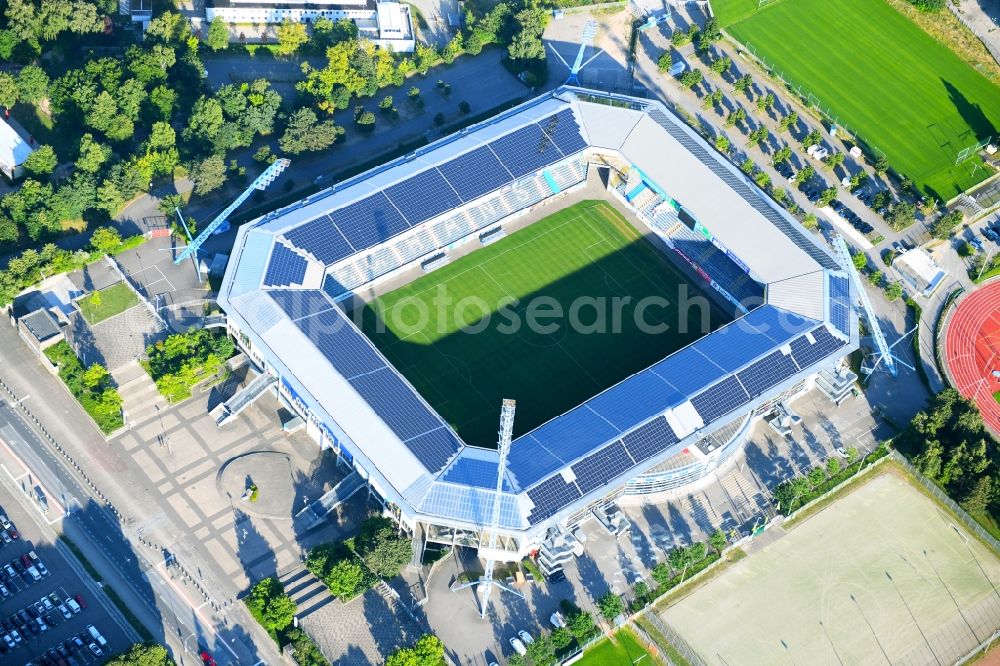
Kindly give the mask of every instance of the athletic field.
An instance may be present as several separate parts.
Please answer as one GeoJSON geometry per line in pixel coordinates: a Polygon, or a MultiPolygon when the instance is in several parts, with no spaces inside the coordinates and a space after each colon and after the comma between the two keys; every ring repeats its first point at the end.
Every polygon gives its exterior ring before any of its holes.
{"type": "Polygon", "coordinates": [[[1000,624],[1000,559],[954,524],[952,518],[913,486],[898,470],[892,467],[761,549],[664,612],[663,617],[711,664],[951,664],[991,635],[1000,624]]]}
{"type": "Polygon", "coordinates": [[[816,95],[824,107],[886,154],[890,164],[927,193],[947,200],[989,175],[983,168],[971,173],[976,160],[954,165],[959,150],[1000,133],[1000,88],[882,0],[778,0],[756,11],[756,0],[711,0],[722,26],[806,94],[816,95]]]}
{"type": "MultiPolygon", "coordinates": [[[[518,400],[515,433],[524,433],[709,332],[702,327],[702,314],[709,308],[691,308],[682,334],[676,302],[681,289],[696,297],[698,293],[668,259],[606,202],[586,201],[560,211],[486,247],[469,254],[369,304],[362,314],[362,329],[426,399],[469,444],[495,447],[501,399],[512,398],[518,400]],[[651,325],[666,324],[666,332],[647,332],[635,322],[637,313],[651,325]]],[[[725,322],[713,311],[707,322],[711,331],[725,322]]]]}

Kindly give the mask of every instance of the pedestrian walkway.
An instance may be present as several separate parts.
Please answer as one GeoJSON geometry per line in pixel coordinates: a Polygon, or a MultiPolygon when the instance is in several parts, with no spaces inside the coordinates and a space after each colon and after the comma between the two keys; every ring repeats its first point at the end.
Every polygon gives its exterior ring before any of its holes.
{"type": "Polygon", "coordinates": [[[112,371],[112,375],[118,385],[119,391],[123,399],[123,407],[126,417],[126,423],[132,426],[146,422],[168,408],[167,400],[158,391],[152,379],[138,361],[133,360],[128,363],[112,371]]]}

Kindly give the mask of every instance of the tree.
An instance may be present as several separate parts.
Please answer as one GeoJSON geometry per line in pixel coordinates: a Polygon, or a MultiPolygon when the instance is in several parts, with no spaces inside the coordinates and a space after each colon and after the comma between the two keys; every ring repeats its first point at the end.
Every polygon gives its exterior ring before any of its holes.
{"type": "Polygon", "coordinates": [[[418,43],[414,52],[414,64],[416,71],[425,76],[429,70],[435,63],[438,57],[436,49],[431,45],[418,43]]]}
{"type": "Polygon", "coordinates": [[[369,131],[374,128],[376,120],[374,113],[362,110],[361,113],[358,113],[355,118],[355,123],[364,129],[369,131]]]}
{"type": "Polygon", "coordinates": [[[613,591],[609,591],[597,601],[597,605],[603,617],[610,621],[614,619],[624,611],[624,605],[621,598],[613,591]]]}
{"type": "Polygon", "coordinates": [[[126,651],[111,657],[106,666],[175,666],[175,662],[170,658],[165,646],[148,643],[146,644],[134,644],[126,651]]]}
{"type": "Polygon", "coordinates": [[[732,62],[729,56],[724,55],[713,60],[710,66],[711,71],[721,76],[728,72],[731,67],[732,62]]]}
{"type": "Polygon", "coordinates": [[[836,197],[838,192],[836,187],[830,187],[822,190],[816,204],[820,207],[828,206],[836,197]]]}
{"type": "Polygon", "coordinates": [[[531,643],[527,645],[527,655],[533,666],[552,666],[558,662],[552,642],[547,634],[542,633],[531,643]]]}
{"type": "Polygon", "coordinates": [[[877,287],[881,285],[884,279],[884,273],[880,270],[874,270],[869,276],[869,281],[872,285],[877,287]]]}
{"type": "Polygon", "coordinates": [[[467,115],[471,110],[471,106],[468,102],[464,100],[459,102],[458,106],[460,114],[467,115]]]}
{"type": "Polygon", "coordinates": [[[887,283],[885,290],[886,297],[891,301],[895,301],[901,298],[903,294],[903,287],[901,283],[897,281],[887,283]]]}
{"type": "Polygon", "coordinates": [[[717,529],[709,538],[709,543],[716,551],[720,552],[727,546],[727,540],[725,534],[721,529],[717,529]]]}
{"type": "Polygon", "coordinates": [[[848,447],[846,450],[846,456],[847,464],[851,465],[858,460],[859,454],[857,447],[848,447]]]}
{"type": "Polygon", "coordinates": [[[417,641],[413,647],[404,647],[389,655],[385,661],[385,666],[442,666],[444,662],[444,645],[434,634],[425,634],[417,641]]]}
{"type": "Polygon", "coordinates": [[[152,113],[155,119],[169,121],[177,100],[177,93],[170,88],[164,85],[159,85],[150,91],[147,101],[147,107],[152,113]]]}
{"type": "Polygon", "coordinates": [[[26,159],[24,163],[25,170],[34,175],[40,176],[44,176],[52,173],[58,165],[58,159],[54,150],[50,145],[41,145],[30,154],[26,159]]]}
{"type": "Polygon", "coordinates": [[[672,53],[668,50],[666,50],[657,58],[657,66],[660,72],[667,72],[673,64],[672,53]]]}
{"type": "Polygon", "coordinates": [[[336,562],[330,569],[324,580],[333,595],[339,598],[345,599],[353,597],[363,586],[365,574],[360,562],[351,557],[336,562]]]}
{"type": "Polygon", "coordinates": [[[355,549],[366,565],[374,574],[382,578],[391,578],[397,575],[402,568],[412,558],[411,541],[397,535],[397,526],[389,519],[381,516],[374,516],[364,521],[355,540],[355,549]]]}
{"type": "Polygon", "coordinates": [[[826,468],[826,472],[831,478],[841,471],[841,464],[840,459],[832,455],[827,461],[826,468]]]}
{"type": "Polygon", "coordinates": [[[596,628],[593,616],[589,613],[576,609],[576,611],[567,615],[567,627],[579,643],[583,643],[595,633],[596,628]]]}
{"type": "Polygon", "coordinates": [[[817,130],[812,130],[803,138],[802,143],[803,148],[808,148],[814,145],[818,145],[822,141],[822,137],[821,133],[817,130]]]}
{"type": "Polygon", "coordinates": [[[259,581],[251,590],[246,602],[247,606],[251,613],[266,630],[277,631],[285,628],[291,624],[297,609],[294,601],[285,594],[283,586],[276,578],[270,577],[259,581]]]}
{"type": "Polygon", "coordinates": [[[811,164],[807,164],[795,174],[795,183],[800,185],[809,181],[815,176],[815,169],[811,164]]]}
{"type": "Polygon", "coordinates": [[[716,137],[715,146],[720,152],[724,153],[728,153],[730,146],[730,140],[724,135],[720,134],[720,135],[716,137]]]}
{"type": "Polygon", "coordinates": [[[176,63],[176,56],[175,51],[172,47],[160,44],[156,44],[149,48],[145,48],[135,45],[129,47],[125,54],[127,69],[145,86],[156,81],[164,81],[167,77],[167,71],[176,63]]]}
{"type": "Polygon", "coordinates": [[[568,627],[560,627],[552,630],[550,637],[552,645],[556,650],[561,650],[569,646],[572,642],[574,637],[572,633],[568,627]]]}
{"type": "Polygon", "coordinates": [[[845,161],[845,153],[837,151],[829,155],[824,161],[826,167],[832,170],[840,166],[845,161]]]}
{"type": "Polygon", "coordinates": [[[899,201],[894,204],[885,218],[895,230],[901,230],[910,224],[915,220],[916,208],[914,204],[908,201],[899,201]]]}
{"type": "Polygon", "coordinates": [[[880,154],[876,159],[873,168],[876,174],[881,175],[885,173],[888,169],[888,160],[884,154],[880,154]]]}
{"type": "Polygon", "coordinates": [[[749,74],[745,74],[737,79],[734,83],[734,90],[749,95],[753,82],[752,76],[749,74]]]}
{"type": "Polygon", "coordinates": [[[970,513],[975,515],[984,512],[991,502],[992,494],[992,478],[988,476],[980,476],[973,484],[970,490],[960,502],[963,508],[970,513]]]}
{"type": "Polygon", "coordinates": [[[190,170],[190,177],[194,184],[193,190],[195,194],[202,195],[219,188],[226,182],[226,166],[222,156],[214,155],[194,163],[190,170]]]}
{"type": "Polygon", "coordinates": [[[221,104],[217,99],[202,96],[193,104],[187,126],[182,132],[183,138],[203,153],[207,147],[212,146],[225,121],[221,104]]]}
{"type": "Polygon", "coordinates": [[[813,213],[808,213],[803,220],[802,223],[805,228],[812,230],[818,228],[818,220],[817,216],[813,213]]]}
{"type": "Polygon", "coordinates": [[[787,131],[796,125],[798,120],[798,111],[792,110],[779,121],[779,132],[787,131]]]}
{"type": "Polygon", "coordinates": [[[336,125],[331,121],[319,121],[315,113],[309,107],[297,110],[290,116],[285,133],[279,140],[279,145],[282,151],[293,155],[308,151],[316,151],[325,149],[334,143],[339,136],[343,135],[344,129],[336,125]]]}
{"type": "Polygon", "coordinates": [[[740,164],[740,168],[744,173],[749,174],[753,172],[756,167],[752,159],[748,157],[740,164]]]}
{"type": "Polygon", "coordinates": [[[120,234],[116,228],[105,226],[94,230],[90,240],[90,246],[96,252],[103,254],[109,254],[115,251],[121,246],[122,240],[120,234]]]}
{"type": "Polygon", "coordinates": [[[917,9],[923,12],[931,12],[929,13],[937,12],[944,8],[946,0],[909,0],[917,9]]]}
{"type": "MultiPolygon", "coordinates": [[[[87,368],[84,372],[81,379],[83,386],[89,389],[96,389],[103,386],[110,376],[109,371],[102,364],[94,363],[87,368]]],[[[97,308],[100,304],[100,291],[95,291],[92,295],[92,305],[97,308]]]]}
{"type": "Polygon", "coordinates": [[[227,48],[229,43],[229,31],[228,27],[221,17],[216,16],[210,23],[208,29],[206,39],[206,44],[212,51],[218,51],[227,48]]]}
{"type": "Polygon", "coordinates": [[[76,168],[84,172],[92,174],[98,173],[105,162],[110,158],[111,149],[95,141],[92,134],[86,133],[81,138],[79,150],[79,155],[75,163],[76,168]]]}
{"type": "Polygon", "coordinates": [[[690,89],[701,82],[703,78],[702,72],[696,68],[684,72],[680,77],[679,80],[681,86],[686,89],[690,89]]]}
{"type": "Polygon", "coordinates": [[[935,238],[944,240],[949,238],[954,229],[964,221],[964,215],[961,209],[956,209],[941,216],[933,222],[930,228],[931,235],[935,238]]]}
{"type": "Polygon", "coordinates": [[[50,80],[48,76],[42,68],[35,65],[26,65],[19,73],[16,80],[18,92],[18,97],[21,101],[32,104],[39,101],[47,96],[50,80]]]}
{"type": "Polygon", "coordinates": [[[750,133],[747,140],[749,145],[754,146],[767,139],[769,135],[769,131],[767,127],[762,125],[750,133]]]}
{"type": "Polygon", "coordinates": [[[286,18],[275,30],[278,43],[276,50],[277,55],[290,55],[294,53],[309,40],[305,24],[286,18]]]}
{"type": "Polygon", "coordinates": [[[446,121],[446,118],[443,112],[438,112],[433,119],[433,123],[437,126],[443,126],[446,121]]]}
{"type": "Polygon", "coordinates": [[[772,107],[775,101],[774,93],[768,92],[767,94],[758,97],[755,103],[760,111],[764,111],[772,107]]]}
{"type": "Polygon", "coordinates": [[[0,71],[0,107],[10,108],[14,106],[18,100],[19,90],[15,77],[8,73],[0,71]]]}
{"type": "Polygon", "coordinates": [[[719,40],[722,35],[718,20],[715,16],[708,18],[708,19],[700,30],[700,39],[706,42],[713,42],[719,40]]]}
{"type": "Polygon", "coordinates": [[[851,176],[850,183],[850,190],[853,192],[859,188],[868,181],[869,177],[868,173],[862,170],[857,172],[851,176]]]}
{"type": "Polygon", "coordinates": [[[134,132],[134,124],[132,120],[124,116],[115,99],[108,91],[105,90],[98,94],[91,109],[85,118],[85,123],[90,127],[101,132],[108,138],[114,141],[122,141],[131,137],[134,132]]]}
{"type": "Polygon", "coordinates": [[[868,263],[868,259],[865,253],[860,250],[852,254],[852,261],[855,268],[858,272],[864,271],[867,267],[868,263]]]}
{"type": "Polygon", "coordinates": [[[732,127],[746,118],[746,110],[741,106],[728,114],[723,126],[732,127]]]}

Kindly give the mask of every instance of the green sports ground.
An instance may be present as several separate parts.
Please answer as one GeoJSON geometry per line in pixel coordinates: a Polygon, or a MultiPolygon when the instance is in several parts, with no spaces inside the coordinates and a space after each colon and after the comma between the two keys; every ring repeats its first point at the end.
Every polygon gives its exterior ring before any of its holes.
{"type": "Polygon", "coordinates": [[[368,304],[361,314],[362,329],[423,396],[451,424],[469,445],[495,446],[500,403],[504,397],[518,400],[515,434],[527,432],[723,324],[727,320],[714,309],[690,307],[683,323],[678,320],[677,298],[682,289],[694,297],[699,294],[680,271],[609,204],[599,201],[585,201],[557,212],[486,247],[469,254],[368,304]],[[662,298],[640,313],[644,322],[666,324],[666,332],[647,332],[635,322],[639,302],[648,297],[662,298]],[[564,317],[545,317],[561,308],[564,317]],[[542,326],[528,326],[529,315],[542,326]]]}
{"type": "Polygon", "coordinates": [[[911,179],[925,193],[948,200],[990,175],[983,168],[973,173],[974,160],[955,166],[958,151],[1000,133],[1000,88],[882,0],[778,0],[757,9],[757,0],[711,0],[712,9],[725,29],[805,94],[812,94],[847,127],[863,136],[873,147],[884,151],[891,166],[911,179]]]}

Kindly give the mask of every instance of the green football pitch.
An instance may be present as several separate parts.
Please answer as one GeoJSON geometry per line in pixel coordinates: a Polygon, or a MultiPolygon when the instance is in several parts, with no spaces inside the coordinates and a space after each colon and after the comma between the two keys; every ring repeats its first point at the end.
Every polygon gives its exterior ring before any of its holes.
{"type": "Polygon", "coordinates": [[[725,317],[709,306],[686,308],[682,321],[678,301],[700,295],[668,259],[606,202],[586,201],[562,210],[371,302],[361,313],[362,330],[468,444],[495,447],[501,399],[512,398],[518,400],[515,433],[523,433],[569,409],[725,323],[725,317]]]}
{"type": "Polygon", "coordinates": [[[818,99],[821,105],[875,148],[884,151],[891,166],[907,176],[926,193],[947,200],[990,175],[981,168],[972,173],[978,158],[955,166],[958,151],[1000,133],[1000,88],[882,0],[777,0],[756,11],[756,0],[711,0],[721,24],[738,40],[767,62],[791,84],[818,99]]]}

